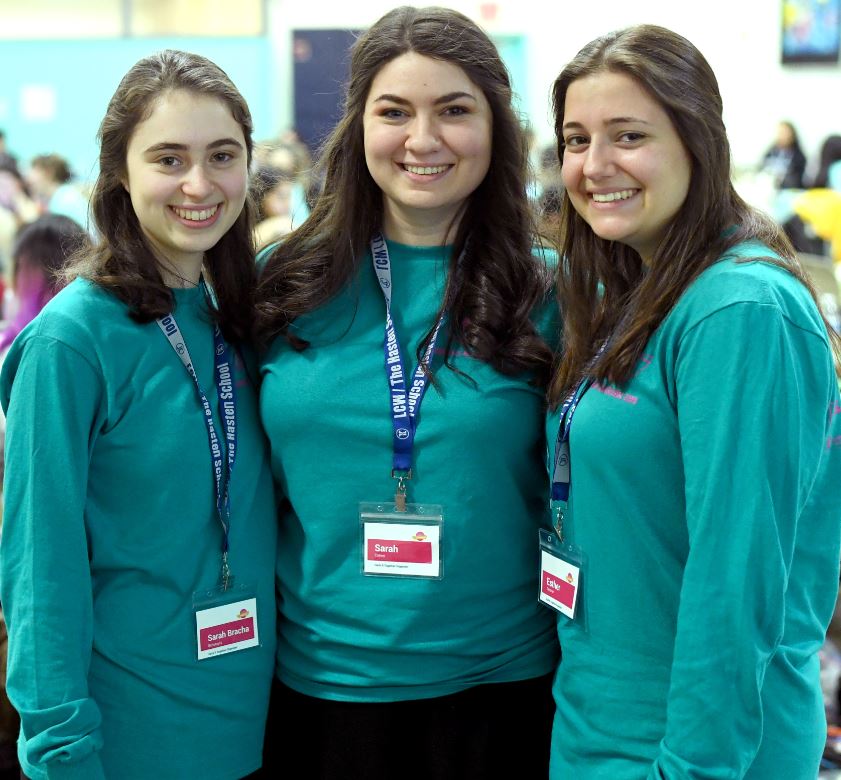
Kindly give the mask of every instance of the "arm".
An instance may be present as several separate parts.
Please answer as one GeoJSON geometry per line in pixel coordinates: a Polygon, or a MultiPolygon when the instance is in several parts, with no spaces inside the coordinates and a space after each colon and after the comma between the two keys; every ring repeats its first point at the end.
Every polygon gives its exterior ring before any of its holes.
{"type": "Polygon", "coordinates": [[[648,779],[683,778],[718,780],[743,777],[758,751],[763,729],[762,690],[764,674],[783,634],[785,592],[793,555],[797,518],[811,487],[821,457],[830,378],[825,346],[818,335],[796,328],[775,306],[741,302],[714,313],[689,331],[681,341],[676,364],[676,404],[685,477],[686,522],[689,548],[681,590],[665,734],[648,779]]]}
{"type": "Polygon", "coordinates": [[[102,745],[100,711],[88,694],[87,678],[92,649],[93,601],[87,538],[84,519],[89,455],[101,394],[100,379],[89,363],[72,349],[51,339],[33,335],[10,353],[3,377],[7,409],[5,513],[0,550],[0,593],[9,629],[8,694],[21,716],[23,770],[35,779],[96,780],[104,775],[98,752],[102,745]]]}

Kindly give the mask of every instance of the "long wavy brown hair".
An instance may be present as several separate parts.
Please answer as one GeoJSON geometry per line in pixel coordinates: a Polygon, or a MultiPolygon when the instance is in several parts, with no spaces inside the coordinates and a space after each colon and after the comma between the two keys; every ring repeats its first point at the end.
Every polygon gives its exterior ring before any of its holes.
{"type": "MultiPolygon", "coordinates": [[[[703,55],[685,38],[663,27],[642,24],[600,37],[584,47],[562,71],[553,86],[554,119],[560,160],[563,165],[563,130],[566,92],[574,81],[604,71],[624,74],[635,80],[666,111],[691,159],[691,181],[686,199],[664,234],[645,274],[640,254],[626,245],[599,238],[575,210],[567,194],[563,196],[560,245],[561,257],[556,281],[563,315],[563,348],[549,388],[549,404],[555,408],[586,371],[600,382],[621,385],[629,380],[650,337],[694,279],[732,247],[747,240],[757,240],[770,248],[768,261],[781,266],[803,283],[817,301],[814,290],[796,260],[795,251],[781,229],[769,218],[747,205],[737,194],[731,182],[731,154],[722,115],[722,102],[715,75],[703,55]],[[610,336],[610,342],[595,364],[590,366],[600,346],[610,336]]],[[[839,337],[827,326],[831,341],[837,346],[839,337]]]]}
{"type": "MultiPolygon", "coordinates": [[[[491,162],[487,175],[465,204],[455,235],[450,272],[440,311],[448,310],[450,326],[445,362],[450,367],[451,346],[456,342],[506,375],[528,370],[546,384],[552,355],[529,319],[536,304],[545,298],[547,290],[545,266],[531,255],[535,236],[527,195],[527,147],[523,130],[511,106],[512,92],[508,73],[489,37],[470,19],[451,9],[400,7],[386,14],[354,43],[349,80],[342,119],[327,140],[320,161],[325,184],[308,219],[276,248],[266,265],[257,290],[257,339],[264,344],[281,334],[300,350],[308,346],[288,331],[292,320],[325,304],[357,275],[373,235],[382,227],[384,197],[367,169],[363,141],[363,113],[372,81],[383,65],[410,51],[457,65],[484,93],[493,115],[491,162]],[[456,270],[456,261],[471,236],[464,258],[456,270]]],[[[431,335],[427,333],[417,352],[421,355],[431,335]]]]}
{"type": "MultiPolygon", "coordinates": [[[[203,56],[176,50],[166,50],[138,61],[124,76],[110,102],[98,133],[100,143],[99,174],[92,193],[91,211],[100,239],[92,251],[79,258],[68,270],[68,277],[83,276],[108,290],[127,305],[131,317],[140,323],[150,322],[169,313],[174,307],[173,295],[161,276],[158,263],[143,234],[125,187],[127,148],[135,127],[150,115],[159,99],[169,91],[184,90],[200,95],[217,98],[227,105],[243,132],[250,164],[253,148],[251,115],[244,99],[223,70],[203,56]]],[[[213,289],[217,304],[213,314],[227,339],[234,343],[242,342],[249,336],[253,310],[253,292],[256,281],[252,232],[254,220],[250,196],[236,222],[217,244],[205,253],[204,272],[213,289]]]]}

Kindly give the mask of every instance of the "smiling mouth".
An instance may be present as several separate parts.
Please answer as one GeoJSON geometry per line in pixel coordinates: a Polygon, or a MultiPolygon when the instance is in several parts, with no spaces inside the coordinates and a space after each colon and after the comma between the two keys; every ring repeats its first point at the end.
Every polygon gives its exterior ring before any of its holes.
{"type": "Polygon", "coordinates": [[[591,193],[591,198],[598,203],[605,203],[617,201],[626,200],[635,195],[640,190],[636,189],[627,189],[618,191],[605,193],[591,193]]]}
{"type": "Polygon", "coordinates": [[[443,173],[453,166],[448,164],[433,166],[425,166],[405,164],[401,164],[401,167],[408,172],[418,175],[433,175],[443,173]]]}
{"type": "Polygon", "coordinates": [[[177,216],[184,220],[196,222],[202,222],[210,219],[215,216],[219,208],[219,204],[199,209],[191,208],[184,208],[173,206],[170,207],[177,216]]]}

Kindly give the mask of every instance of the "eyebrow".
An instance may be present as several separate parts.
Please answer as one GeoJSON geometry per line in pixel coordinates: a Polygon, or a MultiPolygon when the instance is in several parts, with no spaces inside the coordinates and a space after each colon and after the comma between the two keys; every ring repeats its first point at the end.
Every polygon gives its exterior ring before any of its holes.
{"type": "MultiPolygon", "coordinates": [[[[149,147],[145,150],[146,154],[165,150],[184,151],[190,149],[187,145],[174,142],[165,141],[149,147]]],[[[234,146],[243,150],[242,144],[234,138],[223,138],[212,142],[205,148],[209,150],[225,146],[234,146]]]]}
{"type": "MultiPolygon", "coordinates": [[[[627,116],[629,117],[618,117],[612,118],[605,123],[608,126],[619,124],[625,124],[634,123],[648,125],[653,124],[640,118],[627,116]]],[[[573,121],[564,123],[563,129],[574,128],[580,128],[584,126],[581,123],[573,121]]]]}
{"type": "MultiPolygon", "coordinates": [[[[476,98],[472,95],[466,92],[460,91],[455,91],[437,98],[433,102],[434,105],[444,104],[458,99],[467,98],[475,102],[476,98]]],[[[402,105],[409,105],[410,101],[397,95],[386,93],[376,98],[374,102],[384,101],[396,103],[402,105]]]]}

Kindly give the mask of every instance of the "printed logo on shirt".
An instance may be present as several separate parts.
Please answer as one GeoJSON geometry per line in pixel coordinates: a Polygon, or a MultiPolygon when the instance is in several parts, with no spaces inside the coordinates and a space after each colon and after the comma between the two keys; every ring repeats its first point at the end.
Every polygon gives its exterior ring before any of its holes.
{"type": "Polygon", "coordinates": [[[594,382],[593,387],[599,392],[610,397],[615,398],[629,404],[636,405],[638,401],[638,397],[628,393],[624,393],[613,385],[603,385],[598,382],[594,382]]]}
{"type": "Polygon", "coordinates": [[[634,378],[638,376],[644,372],[651,364],[653,360],[653,356],[648,354],[643,354],[639,360],[633,375],[634,378]]]}

